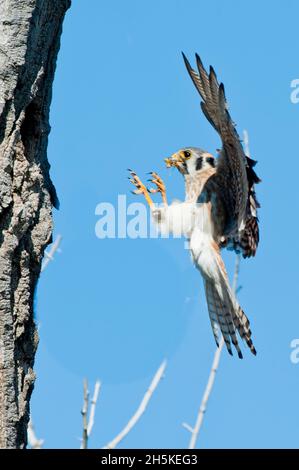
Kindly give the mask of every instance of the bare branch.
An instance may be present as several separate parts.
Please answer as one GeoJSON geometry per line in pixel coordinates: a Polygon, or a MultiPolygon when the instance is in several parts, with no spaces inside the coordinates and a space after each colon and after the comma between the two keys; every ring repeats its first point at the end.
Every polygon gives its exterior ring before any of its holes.
{"type": "Polygon", "coordinates": [[[52,245],[49,252],[45,251],[44,256],[44,258],[41,269],[41,272],[45,270],[50,261],[53,261],[55,252],[57,251],[61,242],[62,238],[62,236],[60,235],[58,235],[52,245]]]}
{"type": "Polygon", "coordinates": [[[83,398],[83,405],[81,413],[83,420],[83,437],[81,440],[81,444],[80,449],[87,449],[88,445],[88,440],[91,434],[93,428],[95,415],[96,404],[98,399],[99,393],[101,387],[101,383],[98,379],[95,384],[93,397],[90,403],[89,417],[87,420],[89,405],[89,396],[88,385],[86,380],[84,380],[83,393],[84,397],[83,398]]]}
{"type": "Polygon", "coordinates": [[[166,360],[164,360],[157,371],[153,379],[142,400],[138,408],[135,413],[120,433],[111,441],[103,449],[112,449],[116,447],[132,429],[134,427],[145,411],[150,400],[162,377],[163,377],[167,364],[166,360]]]}
{"type": "Polygon", "coordinates": [[[236,255],[235,265],[233,281],[232,282],[232,290],[234,294],[236,294],[238,281],[240,266],[240,254],[236,255]]]}
{"type": "Polygon", "coordinates": [[[184,422],[183,421],[182,426],[191,433],[194,431],[192,427],[188,424],[184,422]]]}
{"type": "Polygon", "coordinates": [[[83,449],[87,449],[88,445],[88,431],[87,416],[89,404],[89,397],[88,384],[86,379],[84,379],[83,386],[83,406],[81,411],[83,422],[83,434],[81,448],[83,449]]]}
{"type": "MultiPolygon", "coordinates": [[[[224,340],[222,335],[219,345],[215,352],[212,365],[205,390],[202,399],[194,428],[187,424],[188,423],[183,423],[183,427],[187,429],[191,434],[191,436],[188,448],[191,449],[195,449],[199,433],[202,425],[208,402],[210,395],[212,391],[213,387],[220,361],[220,359],[224,344],[224,340]]],[[[232,289],[235,294],[237,286],[239,272],[240,260],[240,256],[237,254],[236,258],[234,274],[232,285],[232,289]]]]}
{"type": "Polygon", "coordinates": [[[95,415],[96,405],[98,398],[101,386],[101,384],[99,380],[97,380],[95,384],[93,397],[91,401],[90,411],[87,429],[87,434],[89,438],[91,434],[93,428],[95,415]]]}
{"type": "Polygon", "coordinates": [[[38,439],[35,433],[34,427],[31,418],[28,424],[28,441],[31,449],[41,449],[44,442],[44,440],[42,439],[38,439]]]}

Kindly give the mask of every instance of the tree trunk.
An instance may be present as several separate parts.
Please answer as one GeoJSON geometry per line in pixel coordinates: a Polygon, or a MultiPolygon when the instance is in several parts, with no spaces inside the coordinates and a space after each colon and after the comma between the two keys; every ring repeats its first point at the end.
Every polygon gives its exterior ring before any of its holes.
{"type": "Polygon", "coordinates": [[[35,378],[33,367],[38,337],[33,315],[33,300],[44,251],[51,239],[52,229],[52,206],[58,204],[56,193],[49,176],[49,164],[47,158],[47,145],[49,130],[49,111],[55,67],[64,16],[70,5],[70,0],[0,0],[0,448],[25,448],[27,441],[27,428],[29,417],[29,404],[35,378]]]}

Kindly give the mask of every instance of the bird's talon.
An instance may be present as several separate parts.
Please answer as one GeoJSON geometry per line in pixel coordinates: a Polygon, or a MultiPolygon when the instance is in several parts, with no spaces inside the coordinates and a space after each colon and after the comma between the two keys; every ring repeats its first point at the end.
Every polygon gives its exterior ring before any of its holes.
{"type": "Polygon", "coordinates": [[[129,177],[129,181],[136,187],[136,190],[132,191],[131,190],[132,194],[137,195],[143,194],[148,204],[151,206],[153,203],[152,199],[150,198],[148,190],[134,171],[130,169],[131,170],[127,170],[130,171],[131,177],[129,177]]]}
{"type": "Polygon", "coordinates": [[[150,179],[148,179],[148,181],[156,185],[156,189],[151,189],[150,191],[151,193],[155,193],[160,192],[162,196],[163,201],[167,206],[166,190],[165,185],[162,179],[156,172],[153,171],[148,174],[151,174],[152,178],[150,179]]]}

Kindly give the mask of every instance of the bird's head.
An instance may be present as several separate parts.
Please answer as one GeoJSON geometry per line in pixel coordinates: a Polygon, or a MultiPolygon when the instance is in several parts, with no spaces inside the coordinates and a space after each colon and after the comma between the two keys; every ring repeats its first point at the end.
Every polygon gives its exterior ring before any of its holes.
{"type": "Polygon", "coordinates": [[[189,147],[182,149],[175,153],[170,157],[165,159],[166,166],[169,168],[171,167],[175,167],[184,175],[191,175],[191,176],[200,171],[209,168],[215,168],[216,161],[214,157],[209,153],[201,149],[193,147],[189,147]]]}

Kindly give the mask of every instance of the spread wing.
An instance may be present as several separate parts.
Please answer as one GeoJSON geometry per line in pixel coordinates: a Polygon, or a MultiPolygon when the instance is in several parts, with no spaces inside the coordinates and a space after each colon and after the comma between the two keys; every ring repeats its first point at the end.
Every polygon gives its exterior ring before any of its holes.
{"type": "Polygon", "coordinates": [[[211,66],[208,74],[201,61],[200,57],[196,54],[197,72],[192,67],[183,53],[184,61],[189,74],[202,99],[201,107],[205,116],[221,137],[222,147],[218,160],[216,173],[211,184],[216,184],[222,197],[222,202],[226,208],[227,218],[223,234],[226,238],[226,243],[232,243],[236,251],[240,248],[244,256],[250,256],[255,254],[259,236],[258,231],[258,221],[256,211],[258,205],[255,195],[254,186],[259,180],[253,169],[254,162],[246,157],[237,131],[229,113],[223,84],[218,83],[214,69],[211,66]]]}

